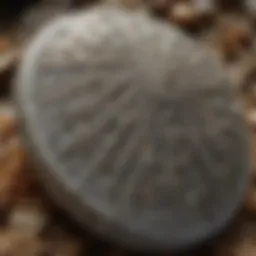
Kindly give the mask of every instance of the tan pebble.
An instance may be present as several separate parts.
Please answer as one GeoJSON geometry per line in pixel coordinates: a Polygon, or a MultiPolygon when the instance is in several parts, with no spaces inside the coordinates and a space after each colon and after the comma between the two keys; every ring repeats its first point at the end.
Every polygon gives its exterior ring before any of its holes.
{"type": "Polygon", "coordinates": [[[6,37],[0,37],[0,54],[3,53],[5,53],[11,49],[12,45],[12,43],[9,37],[5,36],[6,37]]]}
{"type": "Polygon", "coordinates": [[[239,247],[237,249],[235,256],[255,256],[256,249],[255,240],[254,242],[250,241],[251,242],[246,242],[239,247]]]}
{"type": "Polygon", "coordinates": [[[244,91],[248,91],[248,90],[256,96],[256,66],[256,62],[255,62],[250,66],[249,66],[247,70],[245,72],[243,84],[243,87],[244,91]]]}
{"type": "Polygon", "coordinates": [[[252,109],[252,110],[247,111],[247,119],[249,124],[252,128],[256,128],[256,109],[252,109]]]}
{"type": "Polygon", "coordinates": [[[42,205],[38,200],[26,200],[15,205],[9,217],[9,226],[14,229],[26,232],[30,234],[32,234],[36,235],[40,233],[47,223],[48,221],[48,215],[46,211],[42,205]]]}
{"type": "Polygon", "coordinates": [[[235,256],[235,255],[232,249],[232,245],[222,245],[214,248],[214,252],[212,252],[212,255],[215,256],[235,256]]]}
{"type": "MultiPolygon", "coordinates": [[[[254,226],[253,228],[247,227],[245,226],[243,229],[239,230],[238,235],[240,236],[236,244],[230,244],[230,246],[233,250],[233,255],[236,256],[255,256],[256,247],[255,228],[254,226]]],[[[254,224],[255,223],[249,223],[250,226],[254,224]]]]}
{"type": "MultiPolygon", "coordinates": [[[[8,99],[9,98],[5,99],[1,99],[0,108],[0,115],[5,115],[15,119],[16,112],[15,114],[15,108],[14,108],[12,99],[8,99]]],[[[16,127],[14,125],[14,127],[16,131],[16,127]]]]}
{"type": "Polygon", "coordinates": [[[244,78],[244,71],[243,67],[242,67],[240,62],[233,62],[235,63],[230,63],[230,65],[227,65],[227,71],[230,79],[237,88],[240,89],[242,85],[244,78]]]}
{"type": "Polygon", "coordinates": [[[42,246],[39,240],[35,237],[28,236],[26,233],[7,230],[1,230],[0,233],[0,255],[3,256],[36,256],[42,252],[42,246]]]}
{"type": "Polygon", "coordinates": [[[193,5],[191,3],[187,2],[177,2],[177,3],[173,5],[170,9],[169,17],[171,21],[180,26],[184,28],[191,28],[196,26],[199,22],[199,16],[197,11],[193,5]]]}
{"type": "Polygon", "coordinates": [[[244,203],[244,207],[248,212],[253,213],[255,214],[256,212],[256,188],[252,185],[251,185],[246,194],[245,200],[244,203]]]}
{"type": "Polygon", "coordinates": [[[0,169],[1,167],[0,176],[0,208],[10,204],[14,203],[15,201],[19,196],[20,191],[19,187],[24,184],[20,184],[22,181],[22,174],[24,170],[23,168],[24,166],[24,157],[21,147],[20,149],[18,145],[14,148],[8,152],[8,154],[5,158],[1,158],[0,161],[0,169]]]}
{"type": "Polygon", "coordinates": [[[20,192],[19,188],[24,185],[22,182],[22,178],[24,170],[25,164],[25,154],[24,150],[21,146],[15,127],[15,120],[8,116],[4,115],[0,115],[0,208],[14,203],[15,199],[19,196],[20,192]]]}
{"type": "Polygon", "coordinates": [[[63,244],[56,245],[56,246],[53,251],[54,251],[55,255],[70,256],[76,256],[80,255],[81,250],[82,248],[82,244],[75,241],[69,240],[62,243],[63,244]]]}
{"type": "Polygon", "coordinates": [[[239,20],[235,21],[235,18],[231,18],[220,22],[217,30],[220,50],[222,52],[223,56],[226,60],[232,60],[237,59],[242,56],[242,54],[252,46],[252,30],[251,26],[248,22],[243,20],[239,20]]]}
{"type": "Polygon", "coordinates": [[[256,227],[254,221],[247,220],[245,216],[244,215],[240,222],[227,233],[226,232],[225,237],[222,237],[219,241],[214,247],[211,251],[213,256],[255,256],[256,246],[256,227]]]}
{"type": "Polygon", "coordinates": [[[236,84],[239,84],[239,86],[242,92],[245,93],[246,97],[249,96],[252,100],[253,98],[253,94],[256,96],[253,91],[255,86],[254,85],[254,81],[256,86],[256,67],[255,58],[251,53],[251,51],[246,52],[248,53],[244,53],[241,59],[231,63],[228,63],[227,67],[237,67],[235,68],[234,69],[234,74],[233,78],[237,80],[236,84]]]}
{"type": "Polygon", "coordinates": [[[6,52],[2,54],[0,52],[0,75],[3,76],[8,72],[12,70],[17,64],[20,58],[20,51],[16,49],[12,49],[12,50],[6,52]]]}
{"type": "Polygon", "coordinates": [[[14,135],[14,134],[16,131],[16,121],[14,117],[10,115],[6,115],[2,114],[1,116],[0,114],[0,141],[6,140],[6,139],[10,138],[10,136],[14,135]]]}
{"type": "Polygon", "coordinates": [[[252,174],[251,181],[245,194],[244,205],[244,209],[249,212],[252,213],[256,214],[256,133],[254,132],[253,132],[251,140],[251,150],[252,168],[252,174]]]}
{"type": "Polygon", "coordinates": [[[239,227],[234,227],[236,228],[233,228],[224,234],[223,234],[221,238],[218,238],[214,246],[211,250],[211,255],[214,256],[235,256],[234,252],[234,248],[238,241],[237,237],[237,233],[239,229],[239,227]]]}

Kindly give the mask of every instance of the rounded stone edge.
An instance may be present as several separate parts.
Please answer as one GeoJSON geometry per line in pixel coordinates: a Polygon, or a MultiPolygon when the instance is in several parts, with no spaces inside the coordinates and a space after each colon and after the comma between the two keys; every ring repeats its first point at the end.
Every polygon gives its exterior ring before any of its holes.
{"type": "MultiPolygon", "coordinates": [[[[78,211],[77,206],[76,206],[71,209],[70,204],[80,204],[78,207],[84,208],[80,202],[76,202],[77,200],[76,196],[66,188],[63,187],[61,181],[56,179],[52,174],[50,164],[46,164],[45,157],[35,144],[33,133],[26,124],[28,117],[24,111],[27,107],[21,92],[25,87],[30,87],[29,80],[27,76],[29,70],[28,66],[29,59],[33,59],[32,57],[36,47],[41,40],[45,34],[53,30],[55,26],[53,26],[54,22],[52,22],[42,30],[31,44],[33,49],[28,49],[18,71],[12,93],[16,107],[17,116],[19,124],[21,136],[26,147],[31,155],[32,161],[42,167],[36,168],[36,174],[43,183],[46,190],[50,195],[55,203],[63,210],[74,218],[76,222],[89,227],[92,232],[101,236],[105,239],[137,251],[150,252],[161,252],[185,250],[185,249],[196,246],[198,244],[202,243],[202,241],[195,237],[194,240],[190,239],[190,242],[184,241],[181,242],[175,246],[171,245],[155,246],[153,241],[138,242],[138,236],[134,238],[133,234],[127,234],[130,233],[124,230],[113,222],[113,226],[105,220],[100,222],[100,216],[91,210],[91,212],[87,214],[85,212],[90,211],[89,208],[82,211],[78,211]],[[112,227],[107,233],[101,231],[101,225],[112,227]],[[68,197],[69,205],[62,199],[68,197]],[[125,237],[124,241],[120,241],[121,237],[125,237]],[[84,217],[85,216],[89,217],[86,221],[84,217]]],[[[219,233],[227,226],[230,221],[236,214],[240,208],[245,190],[247,184],[249,180],[249,174],[250,166],[248,166],[247,171],[244,176],[244,179],[239,190],[241,195],[233,211],[231,211],[224,217],[222,222],[210,232],[208,230],[204,240],[209,239],[219,233]]],[[[67,17],[62,17],[55,20],[55,25],[59,24],[63,20],[67,17]]],[[[249,133],[248,136],[248,145],[248,149],[250,144],[249,133]]]]}

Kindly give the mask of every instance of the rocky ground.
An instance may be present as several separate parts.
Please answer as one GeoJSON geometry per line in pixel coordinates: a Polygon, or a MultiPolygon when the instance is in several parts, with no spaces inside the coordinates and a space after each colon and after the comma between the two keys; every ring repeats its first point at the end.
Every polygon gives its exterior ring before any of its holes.
{"type": "MultiPolygon", "coordinates": [[[[0,115],[0,256],[52,256],[101,255],[126,256],[135,254],[106,244],[79,230],[53,206],[36,180],[33,176],[29,162],[20,140],[15,116],[12,109],[11,90],[14,73],[23,49],[30,38],[45,23],[53,17],[75,9],[87,8],[92,4],[96,4],[101,1],[71,0],[18,0],[0,0],[0,95],[1,100],[0,115]],[[20,4],[15,6],[15,2],[20,4]]],[[[185,255],[240,256],[256,256],[256,0],[104,0],[110,4],[121,4],[137,11],[145,11],[151,13],[156,19],[161,19],[170,24],[174,23],[190,35],[216,51],[225,64],[230,77],[241,90],[241,95],[247,103],[247,120],[255,132],[252,137],[253,145],[252,153],[254,161],[252,173],[255,173],[255,178],[248,189],[241,212],[226,231],[221,235],[194,251],[185,252],[185,255]]]]}

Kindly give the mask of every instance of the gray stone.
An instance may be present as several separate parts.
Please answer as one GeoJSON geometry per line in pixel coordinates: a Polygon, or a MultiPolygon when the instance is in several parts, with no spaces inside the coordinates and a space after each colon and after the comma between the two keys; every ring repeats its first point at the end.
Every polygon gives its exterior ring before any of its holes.
{"type": "Polygon", "coordinates": [[[83,225],[106,239],[134,249],[148,251],[165,251],[187,247],[203,241],[222,229],[234,215],[239,207],[249,175],[249,163],[248,128],[244,119],[243,109],[235,87],[230,83],[218,58],[174,28],[152,20],[148,17],[119,9],[104,7],[82,13],[70,14],[46,27],[32,42],[22,61],[18,75],[15,95],[25,140],[33,158],[41,168],[37,173],[56,203],[83,225]]]}

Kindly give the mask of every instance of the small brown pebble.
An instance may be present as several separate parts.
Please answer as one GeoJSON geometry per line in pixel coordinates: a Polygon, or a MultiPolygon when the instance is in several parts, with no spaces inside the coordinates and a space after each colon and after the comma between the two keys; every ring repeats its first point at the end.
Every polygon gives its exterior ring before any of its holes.
{"type": "Polygon", "coordinates": [[[229,65],[227,65],[227,71],[229,75],[229,77],[237,87],[238,88],[242,88],[242,86],[244,79],[244,73],[245,73],[244,69],[241,65],[241,62],[237,62],[239,61],[235,62],[229,63],[229,65]]]}
{"type": "Polygon", "coordinates": [[[235,229],[233,234],[230,234],[231,239],[227,237],[227,241],[223,241],[220,246],[217,246],[215,250],[216,252],[217,253],[213,255],[220,256],[255,256],[256,246],[256,235],[255,237],[256,231],[254,223],[254,222],[245,220],[235,229]]]}
{"type": "Polygon", "coordinates": [[[1,35],[0,38],[0,74],[1,82],[0,80],[1,86],[2,87],[7,83],[9,82],[7,81],[3,81],[4,75],[8,75],[8,71],[12,71],[13,67],[14,68],[18,61],[19,57],[19,47],[13,38],[13,35],[1,35]]]}
{"type": "Polygon", "coordinates": [[[8,99],[2,99],[0,103],[0,115],[5,115],[11,117],[15,118],[14,117],[15,115],[15,111],[13,107],[12,100],[8,99]]]}
{"type": "Polygon", "coordinates": [[[245,200],[244,202],[244,206],[245,210],[249,211],[248,212],[256,214],[256,187],[253,183],[249,188],[246,194],[245,200]]]}
{"type": "Polygon", "coordinates": [[[248,239],[248,241],[246,241],[239,246],[238,247],[236,251],[235,256],[255,256],[256,248],[255,240],[252,240],[248,239]]]}
{"type": "Polygon", "coordinates": [[[43,250],[42,246],[40,242],[36,237],[27,235],[26,232],[20,232],[12,230],[1,230],[0,233],[0,255],[3,256],[38,256],[43,250]]]}
{"type": "Polygon", "coordinates": [[[254,129],[256,128],[256,111],[255,109],[251,109],[253,110],[247,111],[247,119],[250,126],[254,129]]]}
{"type": "Polygon", "coordinates": [[[1,169],[0,174],[0,208],[13,203],[19,196],[19,184],[21,181],[21,176],[23,171],[23,167],[24,159],[22,150],[20,149],[18,145],[14,146],[14,148],[8,154],[8,155],[1,159],[0,162],[1,169]]]}
{"type": "Polygon", "coordinates": [[[169,17],[171,21],[180,26],[183,28],[187,28],[189,29],[193,28],[198,25],[199,21],[199,16],[197,11],[191,2],[184,2],[180,1],[182,2],[178,2],[172,6],[171,6],[169,14],[169,17]]]}
{"type": "MultiPolygon", "coordinates": [[[[256,234],[255,226],[252,221],[246,220],[244,215],[239,222],[235,223],[233,223],[233,227],[223,236],[221,238],[215,245],[211,250],[211,256],[248,256],[248,255],[252,256],[251,252],[252,252],[252,245],[256,243],[256,238],[255,234],[256,234]]],[[[255,252],[256,247],[253,250],[255,252]]],[[[205,255],[209,255],[208,253],[205,255]]]]}
{"type": "Polygon", "coordinates": [[[5,75],[8,71],[10,71],[15,67],[18,62],[19,58],[19,51],[15,49],[10,50],[2,54],[0,52],[0,74],[1,76],[5,75]]]}
{"type": "Polygon", "coordinates": [[[4,53],[11,49],[12,45],[10,38],[6,37],[0,37],[0,54],[3,53],[4,53]]]}
{"type": "Polygon", "coordinates": [[[23,195],[29,184],[29,181],[26,173],[25,175],[26,161],[25,152],[20,143],[20,141],[17,135],[15,120],[14,116],[1,114],[0,119],[0,210],[7,207],[7,208],[13,204],[23,195]]]}
{"type": "Polygon", "coordinates": [[[238,21],[237,22],[232,17],[232,19],[225,21],[219,23],[218,37],[220,49],[226,61],[227,60],[233,60],[239,58],[245,51],[245,50],[249,49],[252,44],[252,29],[250,25],[247,21],[238,21]]]}
{"type": "Polygon", "coordinates": [[[256,96],[256,91],[255,91],[256,89],[256,63],[253,63],[246,71],[245,77],[243,83],[243,90],[246,91],[255,92],[255,94],[256,96]]]}
{"type": "Polygon", "coordinates": [[[16,129],[16,125],[14,117],[9,115],[1,115],[0,118],[0,142],[7,141],[12,136],[16,135],[15,133],[16,129]]]}
{"type": "Polygon", "coordinates": [[[15,205],[15,206],[12,210],[12,211],[9,217],[9,226],[14,229],[26,232],[27,234],[36,235],[40,233],[46,225],[48,221],[48,215],[42,204],[41,204],[39,200],[24,200],[15,205]]]}

